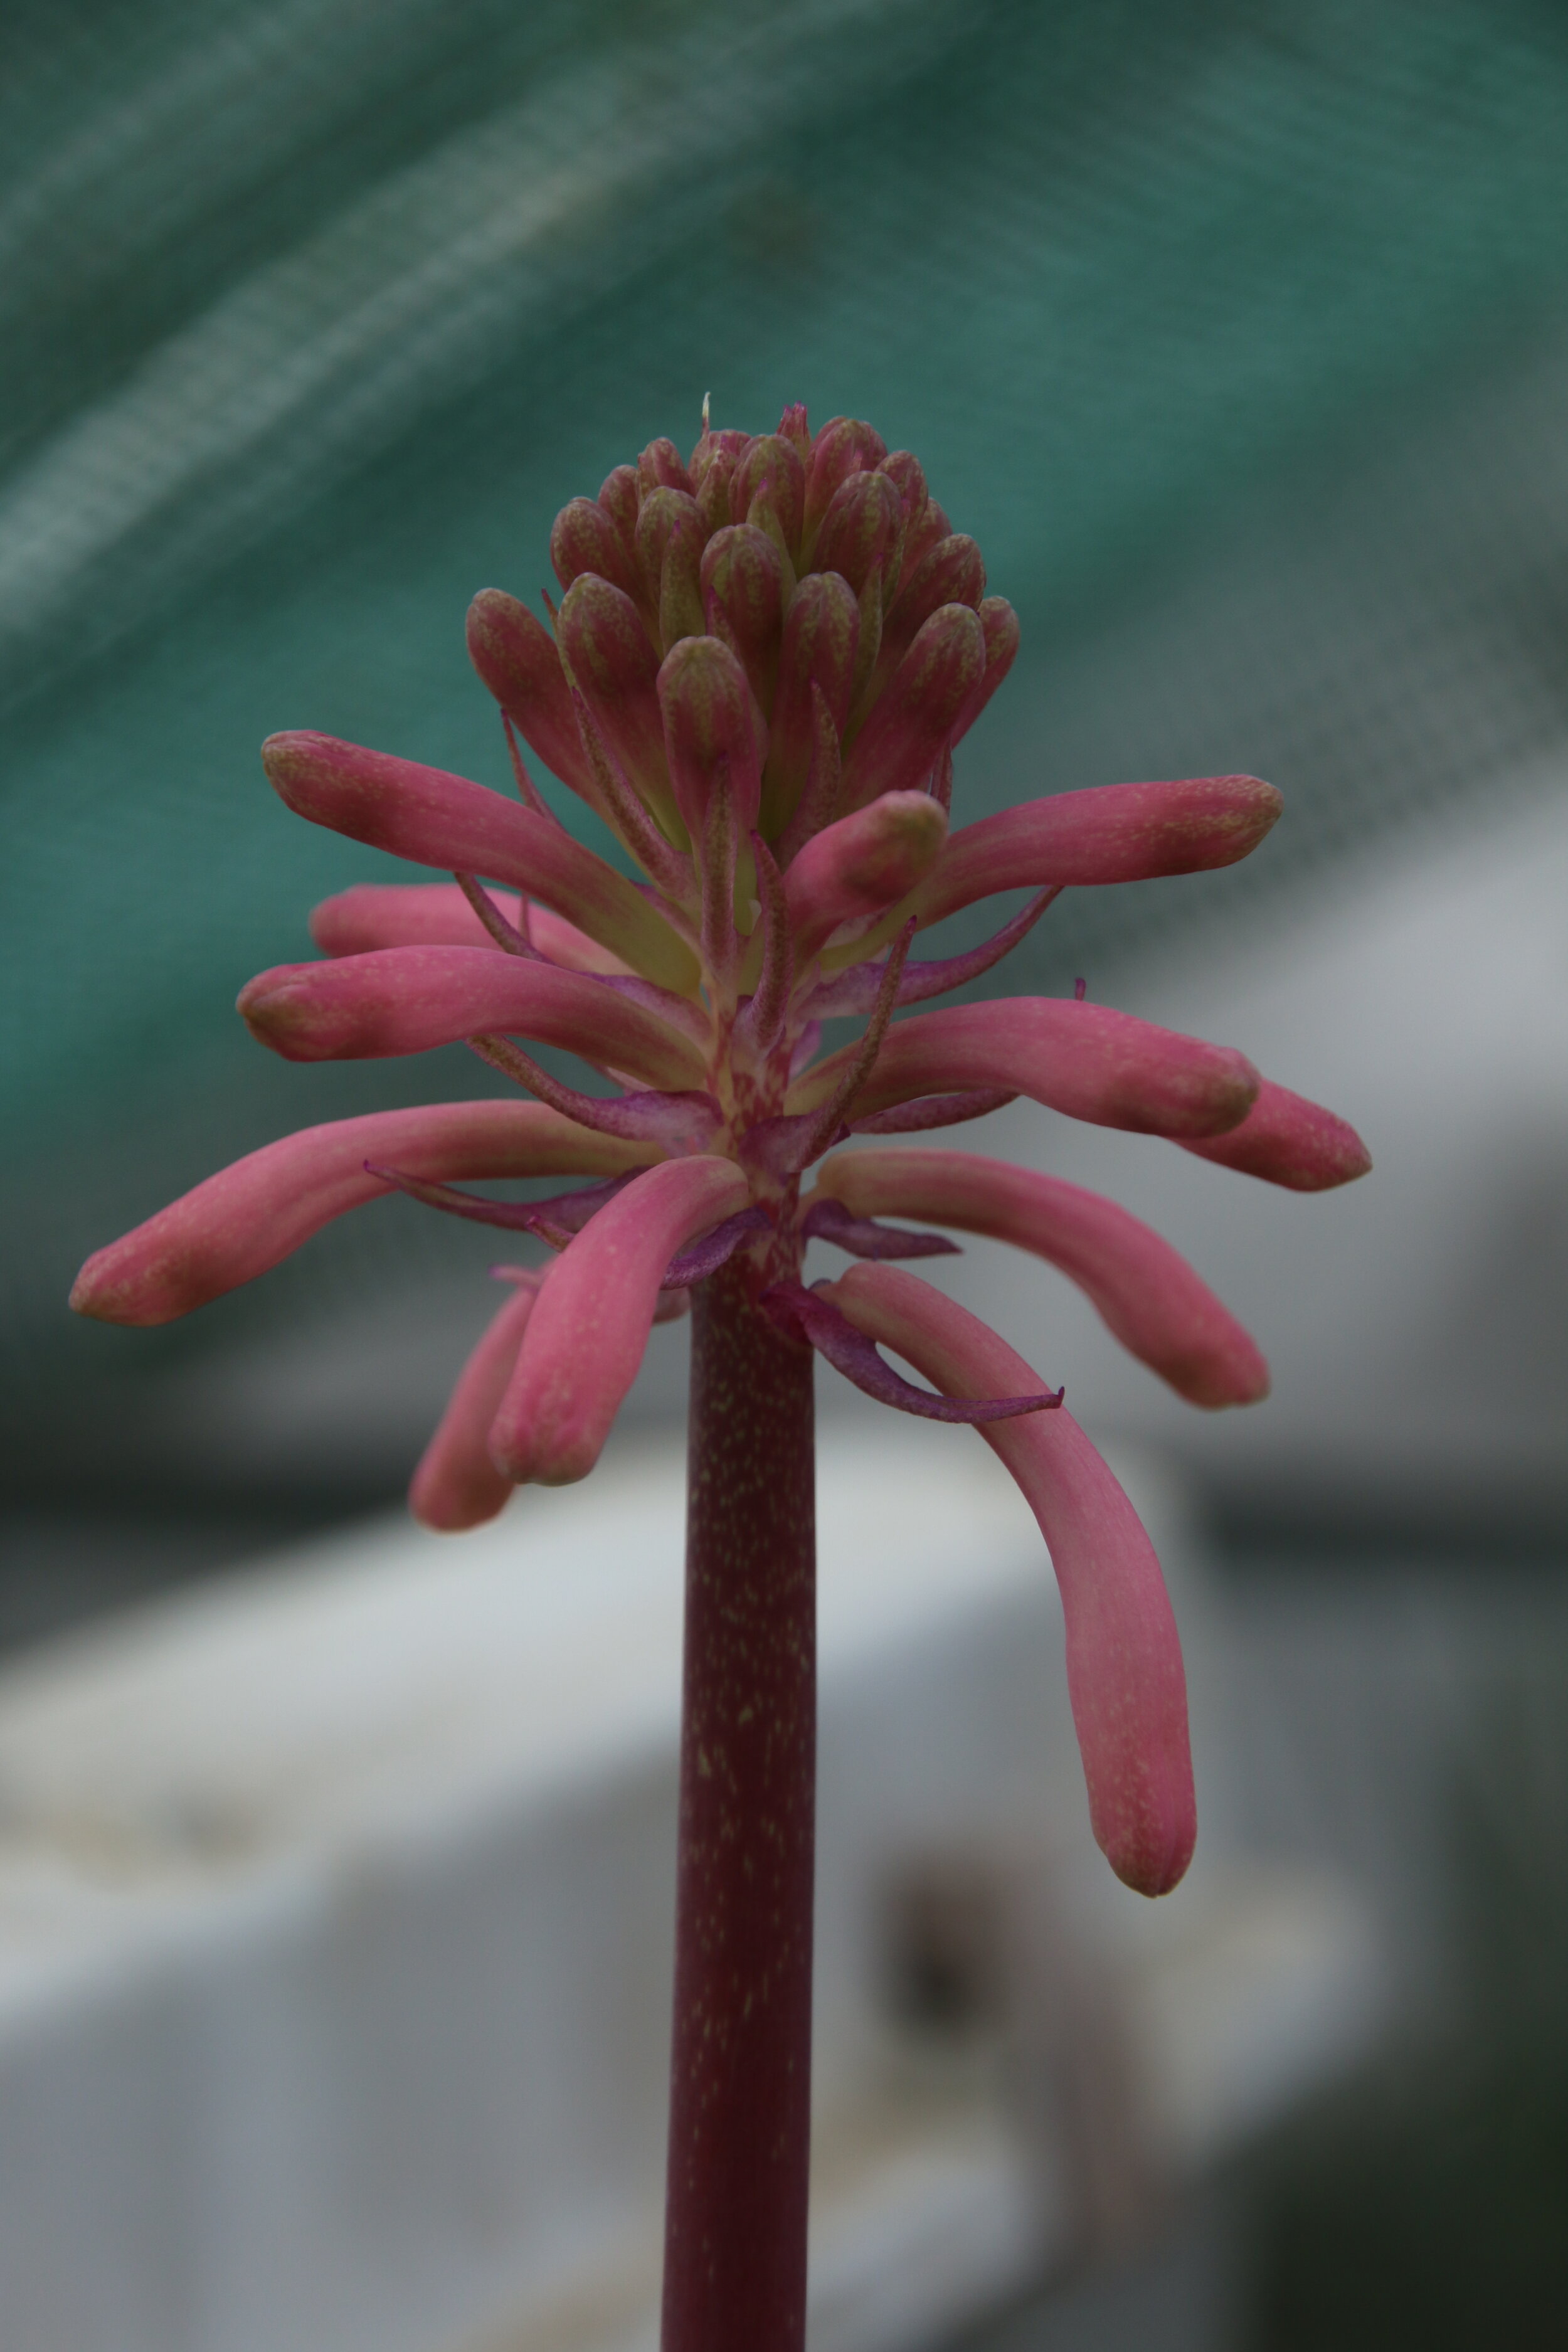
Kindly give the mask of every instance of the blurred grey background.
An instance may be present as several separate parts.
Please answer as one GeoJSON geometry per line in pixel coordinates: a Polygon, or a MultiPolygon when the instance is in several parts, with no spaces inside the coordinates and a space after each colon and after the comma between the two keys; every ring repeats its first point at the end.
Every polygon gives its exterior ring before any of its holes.
{"type": "MultiPolygon", "coordinates": [[[[489,1301],[485,1235],[391,1200],[330,1230],[263,1283],[162,1334],[78,1324],[62,1302],[81,1257],[216,1166],[294,1125],[494,1083],[458,1049],[413,1066],[285,1067],[248,1042],[230,1006],[252,971],[307,953],[310,904],[393,864],[291,819],[264,784],[256,747],[275,728],[316,727],[502,783],[505,749],[461,636],[472,592],[545,584],[551,515],[658,432],[689,443],[710,389],[717,422],[767,429],[787,400],[863,415],[910,448],[1023,621],[1020,665],[962,758],[957,813],[1120,778],[1250,770],[1282,787],[1288,815],[1256,859],[1227,875],[1067,897],[1009,966],[1005,985],[1094,994],[1300,1057],[1273,1074],[1312,1091],[1311,1009],[1349,1050],[1318,1058],[1380,1160],[1363,1205],[1220,1197],[1202,1214],[1147,1159],[1076,1160],[1037,1121],[1019,1144],[1166,1223],[1237,1307],[1268,1316],[1280,1393],[1255,1422],[1188,1430],[1119,1382],[1061,1310],[1074,1401],[1182,1455],[1259,1636],[1258,1704],[1319,1740],[1325,1780],[1296,1803],[1303,1841],[1355,1847],[1359,1785],[1417,1766],[1448,1792],[1465,2060],[1444,2089],[1393,2078],[1283,2150],[1259,2206],[1256,2341],[1280,2346],[1555,2341],[1532,2296],[1568,2224],[1568,2095],[1559,1981],[1568,1832],[1559,1583],[1568,1517],[1568,1147],[1562,1043],[1568,959],[1509,961],[1514,937],[1551,940],[1568,745],[1568,21],[1550,0],[726,0],[11,1],[0,36],[0,666],[4,1280],[0,1639],[16,1643],[397,1495],[489,1301]],[[1349,1721],[1387,1734],[1348,1769],[1349,1721]]],[[[661,1336],[642,1409],[675,1409],[681,1340],[661,1336]]]]}

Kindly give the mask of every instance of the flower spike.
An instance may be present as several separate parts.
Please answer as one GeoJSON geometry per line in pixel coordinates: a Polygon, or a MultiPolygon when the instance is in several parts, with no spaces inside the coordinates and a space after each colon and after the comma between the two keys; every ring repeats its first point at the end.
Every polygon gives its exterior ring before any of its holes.
{"type": "Polygon", "coordinates": [[[839,1199],[827,1195],[816,1199],[802,1221],[801,1231],[804,1240],[823,1239],[858,1257],[873,1260],[898,1260],[960,1254],[958,1245],[942,1234],[927,1232],[913,1233],[878,1223],[875,1219],[854,1215],[839,1199]]]}
{"type": "Polygon", "coordinates": [[[429,884],[365,884],[326,899],[310,919],[325,961],[263,971],[240,997],[254,1034],[291,1061],[408,1055],[461,1041],[538,1098],[437,1105],[331,1123],[254,1152],[87,1261],[72,1297],[79,1312],[124,1324],[164,1322],[266,1271],[345,1210],[399,1193],[469,1221],[531,1234],[557,1254],[542,1272],[498,1267],[512,1290],[471,1353],[410,1490],[424,1522],[452,1530],[494,1517],[515,1484],[568,1482],[593,1467],[657,1323],[691,1314],[692,1406],[664,2352],[723,2344],[803,2352],[809,2137],[814,1594],[812,1383],[816,1352],[882,1402],[931,1420],[974,1423],[1021,1485],[1049,1545],[1063,1601],[1070,1692],[1096,1837],[1126,1884],[1154,1895],[1180,1879],[1195,1834],[1181,1655],[1157,1561],[1126,1497],[1053,1391],[973,1317],[893,1262],[953,1254],[950,1230],[1008,1242],[1075,1281],[1118,1339],[1190,1403],[1211,1409],[1260,1399],[1268,1372],[1250,1338],[1173,1250],[1113,1203],[1047,1176],[950,1150],[835,1146],[956,1126],[1026,1097],[1061,1116],[1166,1138],[1200,1158],[1301,1192],[1364,1173],[1366,1150],[1342,1119],[1261,1077],[1244,1055],[1076,999],[1019,998],[905,1013],[994,969],[1061,891],[1226,867],[1262,842],[1282,806],[1273,787],[1243,773],[1067,791],[964,824],[956,752],[1016,658],[1019,623],[913,457],[859,420],[785,407],[775,434],[714,426],[707,400],[690,462],[662,435],[557,516],[550,552],[563,594],[544,623],[500,589],[476,596],[467,624],[472,662],[500,707],[517,794],[309,731],[273,736],[262,758],[279,796],[307,820],[433,871],[429,884]],[[996,893],[1028,891],[1029,902],[969,951],[910,962],[914,934],[996,893]],[[616,836],[635,877],[584,847],[538,791],[517,739],[616,836]],[[563,1084],[533,1057],[545,1045],[573,1053],[621,1092],[605,1097],[563,1084]],[[521,1176],[579,1179],[576,1189],[521,1203],[465,1188],[521,1176]],[[863,1260],[835,1284],[800,1280],[814,1240],[863,1260]],[[863,1034],[822,1057],[822,1021],[847,1015],[863,1034]]]}

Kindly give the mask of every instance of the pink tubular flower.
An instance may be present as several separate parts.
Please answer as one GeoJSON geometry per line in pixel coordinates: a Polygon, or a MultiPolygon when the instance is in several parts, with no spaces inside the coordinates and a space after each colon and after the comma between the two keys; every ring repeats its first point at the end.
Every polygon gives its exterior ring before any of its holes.
{"type": "MultiPolygon", "coordinates": [[[[980,1430],[1020,1486],[1047,1540],[1063,1604],[1069,1689],[1097,1841],[1120,1878],[1147,1896],[1163,1894],[1179,1882],[1192,1855],[1196,1826],[1182,1656],[1169,1600],[1148,1538],[1117,1481],[1069,1415],[1062,1412],[986,1421],[980,1430]]],[[[863,1335],[894,1348],[947,1394],[963,1397],[1027,1389],[1034,1381],[1030,1368],[983,1323],[916,1277],[886,1266],[862,1266],[820,1290],[863,1335]]]]}
{"type": "Polygon", "coordinates": [[[534,1098],[441,1104],[311,1128],[240,1160],[87,1262],[72,1295],[78,1311],[123,1324],[159,1324],[263,1273],[345,1210],[392,1193],[529,1237],[552,1258],[500,1271],[515,1286],[477,1347],[414,1478],[413,1507],[429,1526],[456,1530],[496,1515],[515,1484],[575,1479],[593,1467],[657,1321],[690,1304],[693,1326],[688,1595],[665,2352],[801,2352],[808,2126],[813,1677],[812,1365],[816,1352],[879,1401],[930,1419],[974,1423],[1017,1478],[1048,1540],[1063,1597],[1072,1700],[1096,1833],[1120,1876],[1152,1895],[1181,1878],[1194,1835],[1180,1649],[1155,1559],[1123,1494],[1053,1393],[992,1332],[888,1261],[951,1252],[945,1234],[882,1221],[908,1217],[1006,1242],[1062,1269],[1131,1351],[1195,1405],[1250,1403],[1268,1387],[1258,1349],[1190,1266],[1121,1208],[1059,1181],[950,1150],[835,1145],[953,1125],[1025,1094],[1053,1114],[1160,1137],[1224,1166],[1299,1192],[1347,1182],[1370,1163],[1345,1123],[1259,1076],[1245,1055],[1095,1004],[1025,996],[898,1016],[1000,962],[1062,891],[1226,866],[1258,845],[1279,814],[1279,794],[1245,774],[1115,785],[1036,801],[952,828],[953,751],[1013,665],[1018,624],[911,457],[853,418],[811,430],[795,406],[773,435],[705,429],[689,458],[661,438],[559,515],[549,551],[564,594],[543,622],[499,589],[473,600],[468,646],[500,711],[517,794],[311,732],[273,736],[262,760],[279,797],[307,820],[432,869],[428,885],[362,885],[324,902],[311,920],[324,960],[262,972],[239,998],[251,1032],[289,1060],[400,1055],[461,1040],[534,1098]],[[942,958],[911,953],[921,930],[989,895],[1026,887],[1035,895],[980,948],[942,958]],[[540,792],[517,739],[615,835],[637,880],[581,845],[540,792]],[[802,1279],[813,1240],[871,1262],[829,1285],[802,1279]],[[500,1199],[468,1185],[517,1177],[579,1179],[545,1200],[500,1199]],[[573,1087],[533,1058],[539,1045],[577,1055],[596,1080],[573,1087]],[[861,1035],[823,1057],[822,1023],[848,1015],[861,1035]],[[881,1341],[935,1383],[935,1394],[893,1370],[881,1341]]]}

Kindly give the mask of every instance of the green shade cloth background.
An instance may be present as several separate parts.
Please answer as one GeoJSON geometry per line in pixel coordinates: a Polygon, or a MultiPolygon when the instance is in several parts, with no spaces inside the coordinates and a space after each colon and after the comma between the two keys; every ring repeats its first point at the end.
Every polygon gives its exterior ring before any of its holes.
{"type": "MultiPolygon", "coordinates": [[[[1568,733],[1568,460],[1562,450],[1568,243],[1568,18],[1558,6],[1427,0],[1287,5],[820,0],[760,5],[209,5],[11,8],[0,119],[0,583],[3,1196],[9,1239],[3,1350],[23,1431],[126,1361],[121,1339],[68,1323],[59,1299],[79,1256],[224,1159],[315,1118],[492,1084],[460,1050],[414,1066],[285,1071],[245,1038],[231,1001],[256,968],[306,953],[310,903],[391,863],[299,823],[265,787],[255,750],[276,727],[313,726],[505,783],[500,728],[463,653],[463,609],[479,585],[538,590],[552,511],[660,431],[689,443],[710,388],[717,422],[767,429],[786,400],[863,415],[920,456],[955,526],[973,531],[1025,626],[1019,671],[961,759],[959,813],[1114,776],[1253,768],[1286,788],[1290,817],[1255,867],[1208,883],[1069,898],[1011,966],[1011,985],[1060,987],[1090,958],[1097,976],[1158,922],[1193,929],[1312,877],[1568,733]]],[[[300,1298],[350,1293],[460,1244],[398,1203],[164,1346],[213,1347],[300,1298]]]]}

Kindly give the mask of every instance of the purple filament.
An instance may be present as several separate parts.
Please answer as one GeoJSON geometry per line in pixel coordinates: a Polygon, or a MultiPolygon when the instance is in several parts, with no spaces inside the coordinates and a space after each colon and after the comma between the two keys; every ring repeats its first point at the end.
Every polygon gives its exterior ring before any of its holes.
{"type": "Polygon", "coordinates": [[[916,1387],[895,1371],[870,1340],[826,1298],[796,1283],[776,1283],[763,1293],[760,1304],[784,1330],[807,1341],[854,1385],[880,1402],[920,1417],[948,1423],[973,1424],[1059,1407],[1066,1391],[1005,1399],[970,1400],[942,1396],[916,1387]]]}
{"type": "Polygon", "coordinates": [[[858,1257],[871,1260],[900,1260],[961,1254],[959,1245],[941,1233],[902,1230],[868,1218],[857,1218],[838,1201],[828,1196],[813,1203],[802,1223],[802,1238],[825,1240],[858,1257]]]}

